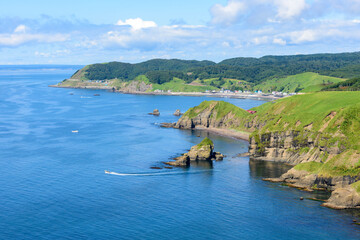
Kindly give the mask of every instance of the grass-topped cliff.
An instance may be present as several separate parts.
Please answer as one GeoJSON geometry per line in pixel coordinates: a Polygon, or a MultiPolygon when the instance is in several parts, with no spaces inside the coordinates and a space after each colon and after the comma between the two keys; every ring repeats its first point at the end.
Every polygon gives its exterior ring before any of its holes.
{"type": "Polygon", "coordinates": [[[205,101],[198,106],[190,109],[180,118],[174,127],[181,128],[222,128],[250,132],[249,154],[252,158],[275,161],[287,162],[295,166],[279,178],[267,180],[278,182],[285,182],[292,186],[307,190],[318,189],[334,190],[331,196],[324,206],[340,209],[345,208],[360,208],[360,92],[333,91],[335,92],[319,92],[293,96],[266,103],[250,110],[257,112],[252,114],[229,103],[213,101],[205,101]]]}
{"type": "Polygon", "coordinates": [[[250,114],[246,111],[231,104],[227,102],[221,101],[204,101],[199,105],[192,108],[185,112],[183,116],[179,120],[176,125],[176,128],[183,128],[188,129],[197,127],[212,128],[221,128],[241,130],[248,130],[244,125],[250,114]]]}
{"type": "MultiPolygon", "coordinates": [[[[292,140],[296,142],[293,147],[288,148],[287,151],[293,151],[299,155],[308,155],[307,162],[299,164],[298,169],[304,170],[321,175],[356,175],[360,173],[360,135],[358,134],[360,130],[360,96],[359,92],[320,92],[311,94],[299,95],[284,99],[279,100],[274,103],[267,103],[257,108],[258,113],[252,116],[253,120],[264,123],[262,128],[253,132],[253,136],[258,136],[256,140],[260,142],[259,136],[271,132],[295,131],[296,135],[292,140]],[[313,159],[310,157],[316,155],[313,159]],[[316,162],[308,160],[315,160],[316,162]]],[[[262,143],[265,149],[267,144],[262,143]]]]}
{"type": "Polygon", "coordinates": [[[177,123],[177,127],[182,128],[207,127],[224,128],[250,132],[253,146],[253,154],[269,158],[294,158],[293,163],[301,163],[298,168],[326,175],[352,175],[360,173],[360,92],[320,92],[308,94],[298,95],[266,103],[250,110],[257,111],[254,115],[229,103],[221,101],[205,101],[198,106],[189,109],[177,123]]]}

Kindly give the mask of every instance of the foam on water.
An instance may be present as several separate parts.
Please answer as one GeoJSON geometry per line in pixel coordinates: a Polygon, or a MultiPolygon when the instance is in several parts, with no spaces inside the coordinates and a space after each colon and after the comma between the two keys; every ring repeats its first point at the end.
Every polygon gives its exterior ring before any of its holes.
{"type": "Polygon", "coordinates": [[[121,176],[150,176],[169,175],[181,175],[196,174],[200,174],[206,172],[214,172],[214,170],[194,170],[190,171],[184,171],[180,172],[180,171],[165,172],[147,173],[125,173],[109,172],[105,171],[105,175],[106,174],[121,176]]]}

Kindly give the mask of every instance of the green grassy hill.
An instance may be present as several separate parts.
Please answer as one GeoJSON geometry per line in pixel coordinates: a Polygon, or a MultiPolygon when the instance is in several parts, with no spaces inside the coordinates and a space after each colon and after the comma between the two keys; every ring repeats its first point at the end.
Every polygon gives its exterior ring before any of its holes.
{"type": "Polygon", "coordinates": [[[284,78],[279,78],[268,80],[259,84],[254,87],[254,90],[261,90],[264,92],[270,92],[274,91],[283,92],[312,92],[319,91],[327,85],[341,82],[346,80],[344,79],[338,78],[320,75],[316,73],[308,72],[286,77],[284,78]]]}

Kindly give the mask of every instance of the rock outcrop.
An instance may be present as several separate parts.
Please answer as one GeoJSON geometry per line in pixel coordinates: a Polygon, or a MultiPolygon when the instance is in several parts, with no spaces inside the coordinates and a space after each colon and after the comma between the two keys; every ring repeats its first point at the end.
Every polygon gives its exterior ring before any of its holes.
{"type": "Polygon", "coordinates": [[[174,128],[176,124],[177,123],[160,123],[160,126],[166,128],[174,128]]]}
{"type": "Polygon", "coordinates": [[[184,129],[192,129],[197,127],[208,128],[227,128],[225,129],[235,128],[241,125],[244,118],[240,117],[241,116],[251,115],[248,112],[233,105],[232,104],[220,101],[221,102],[211,101],[204,101],[202,104],[187,111],[178,121],[175,126],[175,128],[184,129]]]}
{"type": "Polygon", "coordinates": [[[154,109],[152,113],[147,113],[150,115],[159,116],[160,114],[160,113],[158,109],[154,109]]]}
{"type": "Polygon", "coordinates": [[[185,153],[185,154],[176,158],[174,158],[175,161],[166,162],[166,164],[173,166],[175,166],[186,167],[190,165],[190,160],[189,156],[185,153]]]}
{"type": "Polygon", "coordinates": [[[181,112],[178,108],[174,113],[173,115],[176,116],[180,116],[184,113],[181,113],[181,112]]]}
{"type": "Polygon", "coordinates": [[[202,142],[192,147],[191,148],[189,152],[184,154],[181,156],[174,159],[175,161],[170,162],[166,162],[166,164],[174,166],[189,166],[191,161],[210,161],[214,160],[219,161],[223,160],[224,156],[224,155],[218,152],[214,152],[214,147],[213,142],[207,137],[202,140],[202,142]]]}
{"type": "Polygon", "coordinates": [[[339,188],[343,188],[348,186],[353,183],[359,180],[359,177],[345,176],[328,177],[320,176],[316,174],[312,174],[307,171],[302,170],[298,170],[292,167],[288,172],[284,173],[280,178],[274,178],[262,179],[266,181],[277,182],[286,182],[289,186],[301,189],[308,191],[319,190],[323,190],[332,191],[339,188]]]}
{"type": "Polygon", "coordinates": [[[132,93],[143,92],[147,92],[147,91],[152,89],[152,85],[150,84],[146,84],[145,82],[141,81],[130,81],[130,82],[121,87],[120,91],[126,93],[132,93]]]}
{"type": "Polygon", "coordinates": [[[322,204],[322,206],[323,206],[335,209],[359,208],[360,208],[360,195],[352,186],[348,186],[344,188],[339,188],[333,191],[330,198],[328,199],[326,203],[322,204]]]}

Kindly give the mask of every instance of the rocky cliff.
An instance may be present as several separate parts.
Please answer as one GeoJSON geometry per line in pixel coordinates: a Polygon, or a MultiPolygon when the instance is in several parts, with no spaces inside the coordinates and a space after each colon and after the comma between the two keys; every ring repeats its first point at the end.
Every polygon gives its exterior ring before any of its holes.
{"type": "Polygon", "coordinates": [[[190,129],[198,127],[209,128],[218,128],[235,129],[242,125],[242,121],[250,114],[244,110],[237,107],[229,103],[221,101],[203,101],[200,105],[190,109],[179,119],[174,128],[186,129],[190,129]]]}
{"type": "Polygon", "coordinates": [[[132,81],[124,83],[122,87],[118,90],[121,92],[129,93],[140,92],[145,92],[152,89],[152,85],[150,84],[148,84],[143,81],[139,81],[135,80],[136,81],[132,81]]]}
{"type": "Polygon", "coordinates": [[[339,148],[338,144],[329,144],[324,137],[319,134],[313,132],[303,131],[289,130],[282,132],[272,132],[260,134],[255,134],[250,137],[249,144],[249,153],[251,157],[261,160],[267,160],[285,162],[294,165],[305,162],[320,162],[329,156],[333,156],[339,154],[346,149],[339,148]]]}

